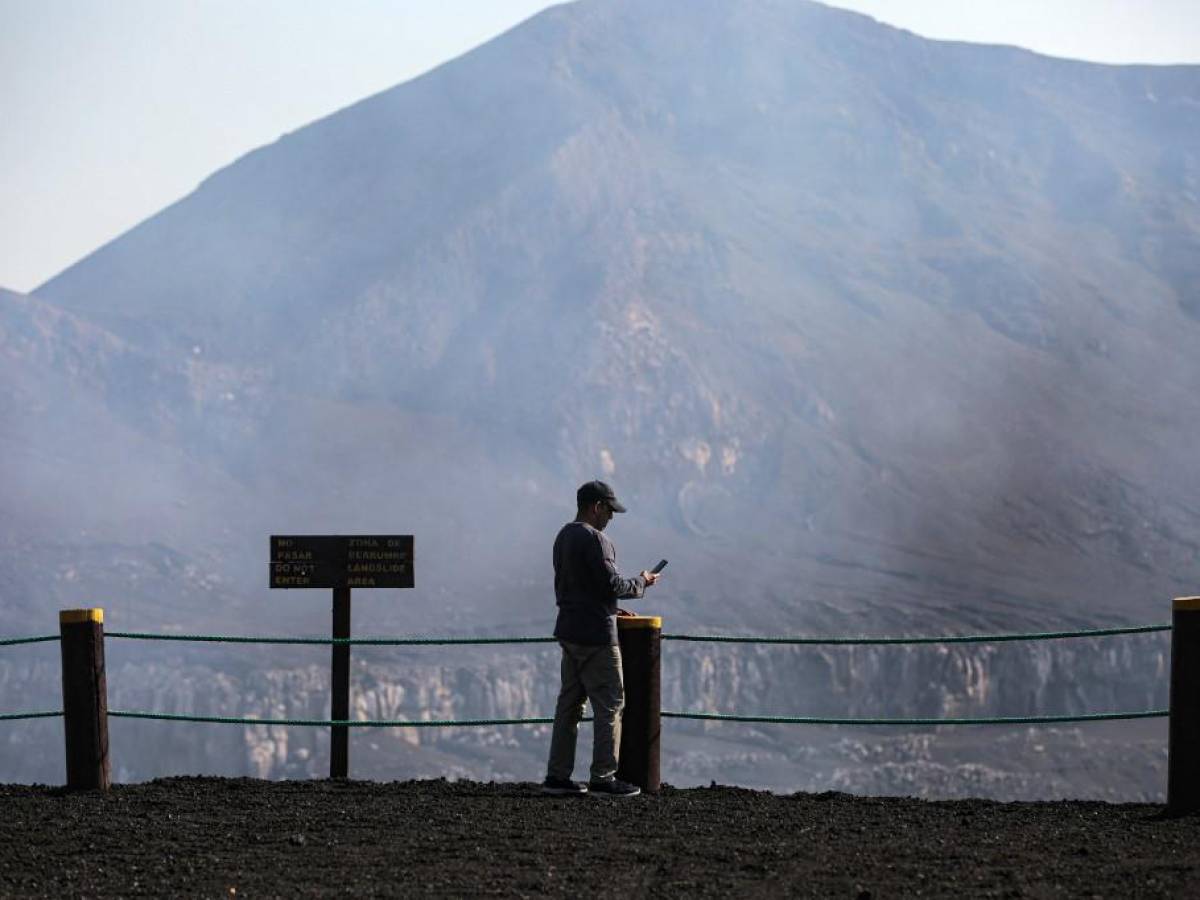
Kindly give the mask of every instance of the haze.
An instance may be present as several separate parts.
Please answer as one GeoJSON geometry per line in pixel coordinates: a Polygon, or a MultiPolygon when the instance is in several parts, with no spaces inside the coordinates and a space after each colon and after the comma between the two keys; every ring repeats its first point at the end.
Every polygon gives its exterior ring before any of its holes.
{"type": "MultiPolygon", "coordinates": [[[[189,176],[200,185],[25,295],[0,290],[0,617],[29,634],[53,626],[57,609],[101,604],[113,631],[319,635],[329,627],[328,594],[269,589],[265,571],[268,534],[414,534],[416,586],[355,597],[355,634],[543,635],[553,625],[548,549],[581,481],[607,475],[631,509],[614,527],[624,566],[671,559],[667,584],[644,606],[677,634],[938,636],[1154,624],[1200,581],[1195,345],[1200,341],[1200,66],[1116,66],[1057,59],[1010,47],[930,40],[854,12],[792,0],[589,0],[550,8],[434,70],[364,98],[328,96],[189,176]]],[[[1148,711],[1165,706],[1167,643],[1159,633],[1106,642],[844,648],[674,646],[664,657],[664,708],[771,715],[979,716],[1148,711]]],[[[1116,728],[870,734],[672,726],[663,747],[669,781],[940,796],[1158,798],[1165,782],[1162,721],[1116,728]]],[[[109,124],[52,148],[69,166],[106,140],[127,152],[82,180],[124,199],[126,170],[149,182],[167,147],[143,147],[117,108],[128,97],[150,97],[155,133],[190,142],[262,118],[272,96],[322,93],[339,24],[317,29],[298,78],[271,62],[273,82],[248,101],[251,67],[201,24],[226,7],[201,5],[150,40],[163,73],[126,71],[119,24],[72,21],[112,52],[72,70],[68,49],[36,56],[21,72],[69,70],[110,106],[71,120],[109,124]],[[224,63],[184,88],[165,74],[203,61],[224,63]],[[201,98],[220,97],[215,128],[201,98]]],[[[323,715],[329,691],[321,654],[284,647],[117,645],[109,658],[112,708],[232,716],[323,715]]],[[[519,650],[406,654],[363,650],[353,692],[361,714],[383,719],[521,717],[553,706],[552,656],[519,650]]],[[[186,771],[316,778],[326,759],[322,730],[228,729],[136,722],[113,734],[124,781],[186,771]]],[[[356,776],[526,779],[544,764],[545,736],[484,731],[415,737],[400,729],[366,737],[356,776]]],[[[58,680],[53,646],[0,655],[0,710],[50,708],[58,680]]],[[[4,778],[47,781],[61,774],[61,737],[50,720],[15,731],[0,756],[4,778]]],[[[57,209],[62,232],[105,204],[57,209]]],[[[400,38],[384,36],[369,58],[395,58],[400,38]]]]}

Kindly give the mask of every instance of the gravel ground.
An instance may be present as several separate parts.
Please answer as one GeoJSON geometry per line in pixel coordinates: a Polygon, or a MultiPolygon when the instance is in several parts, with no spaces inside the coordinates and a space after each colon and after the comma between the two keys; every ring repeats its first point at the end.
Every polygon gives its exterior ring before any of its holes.
{"type": "Polygon", "coordinates": [[[0,894],[6,897],[114,896],[265,897],[327,896],[778,895],[829,897],[1200,897],[1200,817],[1167,819],[1156,805],[1090,802],[1001,803],[977,800],[935,802],[829,794],[780,795],[721,786],[681,790],[665,787],[659,795],[627,799],[542,797],[534,784],[427,781],[380,783],[353,781],[268,782],[248,779],[174,778],[78,794],[40,786],[0,785],[0,894]]]}

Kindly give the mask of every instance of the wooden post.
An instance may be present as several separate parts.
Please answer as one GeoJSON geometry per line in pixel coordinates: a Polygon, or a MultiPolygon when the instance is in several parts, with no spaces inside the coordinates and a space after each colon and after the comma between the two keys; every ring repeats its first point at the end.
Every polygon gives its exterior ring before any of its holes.
{"type": "Polygon", "coordinates": [[[1170,688],[1168,783],[1168,811],[1173,814],[1190,812],[1200,809],[1200,596],[1174,599],[1170,688]]]}
{"type": "Polygon", "coordinates": [[[107,697],[104,654],[103,609],[60,610],[60,636],[67,785],[69,789],[109,789],[111,781],[107,719],[107,697]]]}
{"type": "MultiPolygon", "coordinates": [[[[347,644],[333,644],[332,649],[331,674],[331,718],[335,720],[349,720],[349,698],[351,645],[347,644]]],[[[332,635],[335,639],[349,639],[351,632],[351,588],[333,588],[332,635]]],[[[331,726],[331,737],[330,778],[346,778],[348,774],[348,726],[331,726]]]]}
{"type": "Polygon", "coordinates": [[[624,678],[625,698],[617,777],[640,787],[647,793],[657,793],[660,787],[661,681],[661,618],[654,616],[620,616],[617,620],[624,678]]]}

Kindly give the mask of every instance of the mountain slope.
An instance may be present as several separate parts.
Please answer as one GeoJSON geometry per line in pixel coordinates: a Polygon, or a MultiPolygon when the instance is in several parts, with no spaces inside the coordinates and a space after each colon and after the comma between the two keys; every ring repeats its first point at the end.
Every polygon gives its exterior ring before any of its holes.
{"type": "MultiPolygon", "coordinates": [[[[38,294],[168,358],[198,353],[274,392],[446,414],[514,442],[516,471],[527,456],[559,473],[556,493],[598,470],[639,495],[643,516],[767,557],[772,583],[782,571],[802,584],[829,563],[871,569],[890,595],[889,568],[955,582],[938,592],[952,605],[983,587],[1061,597],[1066,609],[1097,603],[1092,584],[1153,591],[1156,604],[1194,578],[1196,509],[1178,485],[1195,483],[1184,451],[1194,412],[1198,210],[1196,196],[1199,77],[1193,68],[1106,67],[1041,58],[1018,50],[930,42],[818,4],[624,2],[557,7],[466,57],[289,135],[213,176],[197,192],[42,287],[38,294]]],[[[254,446],[272,445],[272,411],[245,411],[254,446]]],[[[1127,596],[1101,605],[1108,615],[1127,608],[1127,596]]]]}
{"type": "MultiPolygon", "coordinates": [[[[669,557],[669,576],[643,606],[665,614],[673,631],[927,633],[1162,621],[1171,595],[1194,593],[1200,569],[1200,477],[1191,457],[1200,407],[1194,349],[1200,329],[1200,68],[1104,66],[1049,59],[1015,49],[934,42],[814,3],[761,0],[589,0],[552,9],[460,59],[287,135],[213,175],[194,192],[25,297],[0,296],[0,363],[5,396],[0,438],[24,467],[2,484],[8,581],[25,585],[108,542],[184,555],[178,569],[216,575],[203,599],[156,580],[102,560],[52,595],[105,596],[138,627],[210,622],[246,630],[325,630],[327,597],[265,591],[268,533],[402,532],[418,535],[417,589],[363,600],[363,631],[545,632],[552,618],[547,548],[581,480],[608,477],[632,511],[612,525],[628,570],[669,557]],[[89,523],[81,543],[29,542],[31,522],[49,536],[79,518],[89,523]],[[139,466],[172,489],[146,501],[139,466]],[[64,505],[41,501],[57,480],[64,505]]],[[[997,712],[956,680],[943,704],[997,712]]],[[[1127,676],[1148,697],[1158,676],[1151,668],[1127,676]]],[[[861,702],[886,701],[891,685],[869,684],[861,702]]],[[[839,676],[817,664],[810,694],[839,676]]],[[[1044,677],[995,666],[993,680],[1044,677]]]]}

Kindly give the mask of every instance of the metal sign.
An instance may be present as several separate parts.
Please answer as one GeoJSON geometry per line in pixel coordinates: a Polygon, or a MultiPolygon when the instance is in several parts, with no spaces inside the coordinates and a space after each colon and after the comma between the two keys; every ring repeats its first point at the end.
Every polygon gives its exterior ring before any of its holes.
{"type": "Polygon", "coordinates": [[[367,536],[282,536],[272,535],[270,539],[270,588],[413,588],[413,535],[367,536]]]}

